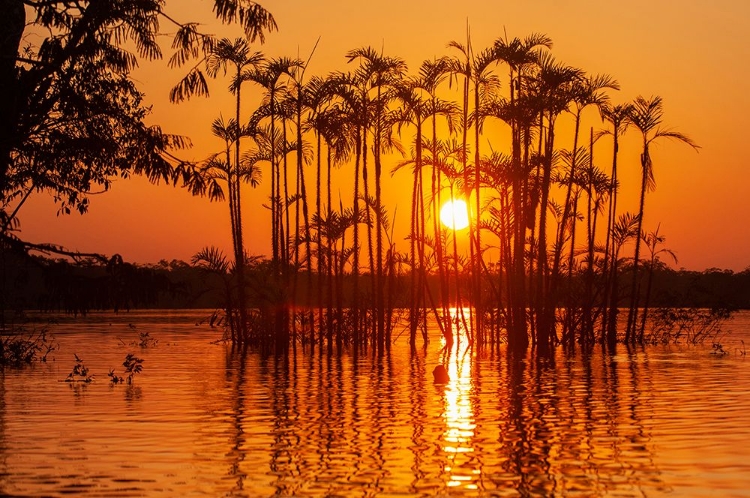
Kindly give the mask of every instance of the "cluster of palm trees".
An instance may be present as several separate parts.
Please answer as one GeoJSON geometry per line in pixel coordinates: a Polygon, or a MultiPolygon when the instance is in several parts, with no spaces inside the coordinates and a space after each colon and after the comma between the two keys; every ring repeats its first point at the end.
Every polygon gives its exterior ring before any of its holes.
{"type": "MultiPolygon", "coordinates": [[[[224,149],[195,167],[191,189],[218,199],[228,197],[233,238],[235,287],[228,311],[234,340],[242,343],[303,341],[321,347],[348,344],[388,349],[395,325],[395,306],[408,310],[409,342],[415,348],[420,327],[425,338],[426,316],[432,312],[448,343],[453,340],[450,321],[460,319],[477,347],[506,341],[514,349],[533,345],[544,353],[557,344],[643,341],[648,299],[642,296],[642,239],[653,256],[646,269],[652,268],[663,236],[642,234],[646,193],[654,187],[650,144],[667,137],[697,147],[688,137],[662,127],[663,103],[658,96],[613,106],[607,92],[619,89],[617,81],[607,75],[591,75],[554,59],[549,37],[535,33],[525,38],[501,39],[479,53],[468,43],[449,43],[453,55],[423,62],[415,75],[410,75],[405,61],[368,47],[347,52],[348,71],[305,78],[306,61],[288,58],[268,59],[250,50],[245,40],[220,40],[204,62],[207,75],[229,74],[236,103],[234,119],[214,121],[213,133],[224,141],[224,149]],[[271,261],[253,267],[254,276],[264,270],[260,311],[247,312],[246,266],[241,217],[242,183],[258,183],[261,167],[270,171],[271,261]],[[629,127],[637,129],[643,137],[639,213],[617,212],[619,140],[629,127]],[[387,167],[394,176],[410,168],[411,194],[408,252],[398,253],[383,196],[383,174],[387,167]],[[467,256],[459,253],[456,234],[440,225],[438,213],[443,200],[455,197],[468,199],[472,212],[467,256]],[[262,101],[248,117],[241,116],[243,83],[256,84],[264,91],[262,101]],[[611,169],[607,172],[594,163],[594,146],[604,134],[613,137],[611,169]],[[351,197],[332,199],[332,168],[349,168],[351,197]],[[582,138],[583,110],[595,106],[607,127],[582,138]],[[569,149],[556,142],[557,121],[565,115],[572,119],[575,128],[569,149]],[[315,190],[311,197],[305,179],[309,165],[314,165],[315,190]],[[624,334],[618,330],[618,308],[629,308],[624,334]],[[485,254],[490,248],[499,254],[497,264],[488,265],[485,254]],[[622,251],[630,241],[635,249],[631,260],[622,251]],[[451,312],[466,307],[474,310],[467,314],[451,312]]],[[[173,90],[174,101],[206,88],[202,74],[196,68],[173,90]]]]}

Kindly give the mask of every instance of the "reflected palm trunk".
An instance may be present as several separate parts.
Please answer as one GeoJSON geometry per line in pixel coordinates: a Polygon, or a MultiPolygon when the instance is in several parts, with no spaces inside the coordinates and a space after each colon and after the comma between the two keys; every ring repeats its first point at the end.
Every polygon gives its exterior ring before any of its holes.
{"type": "Polygon", "coordinates": [[[245,440],[243,425],[243,421],[245,417],[245,378],[247,351],[245,347],[227,349],[225,368],[226,379],[232,390],[232,419],[229,457],[231,462],[229,475],[236,477],[236,484],[233,491],[243,491],[247,475],[241,468],[246,455],[243,448],[245,440]]]}
{"type": "Polygon", "coordinates": [[[295,478],[302,472],[297,449],[300,445],[301,437],[297,432],[300,409],[299,397],[300,393],[298,382],[296,355],[278,355],[270,360],[274,362],[273,369],[273,378],[274,388],[271,393],[271,401],[272,411],[275,417],[272,430],[273,446],[270,457],[270,472],[277,477],[274,484],[278,494],[286,494],[294,496],[297,492],[301,484],[300,480],[295,478]]]}
{"type": "Polygon", "coordinates": [[[426,404],[426,379],[428,374],[425,367],[426,360],[424,354],[420,355],[416,349],[412,349],[410,357],[409,370],[411,378],[417,380],[415,388],[410,390],[409,396],[410,408],[410,417],[413,422],[413,429],[411,435],[411,450],[413,457],[413,464],[411,468],[414,476],[411,485],[410,492],[415,493],[419,485],[426,477],[431,469],[428,460],[428,451],[431,447],[429,440],[425,433],[425,426],[427,425],[428,415],[426,404]]]}

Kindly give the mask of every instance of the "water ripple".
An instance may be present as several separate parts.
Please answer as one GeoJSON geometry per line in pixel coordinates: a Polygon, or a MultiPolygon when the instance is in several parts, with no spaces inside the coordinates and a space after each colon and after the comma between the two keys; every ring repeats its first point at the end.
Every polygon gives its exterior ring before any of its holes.
{"type": "MultiPolygon", "coordinates": [[[[53,331],[60,346],[49,363],[0,373],[0,494],[12,496],[506,496],[575,496],[694,495],[749,496],[750,455],[744,442],[750,439],[750,364],[742,355],[713,356],[708,348],[677,346],[584,355],[559,352],[552,362],[540,362],[530,357],[509,361],[504,352],[478,355],[463,341],[446,353],[435,336],[429,349],[411,356],[407,346],[398,343],[389,357],[345,354],[335,358],[299,350],[283,357],[236,353],[215,341],[219,333],[196,325],[199,313],[142,313],[129,315],[96,315],[77,322],[63,320],[53,331]],[[118,371],[127,352],[144,358],[144,370],[131,385],[108,385],[106,374],[112,367],[118,371]],[[89,384],[62,382],[75,364],[74,352],[97,377],[89,384]],[[437,363],[445,364],[452,379],[448,385],[433,385],[431,371],[437,363]],[[154,348],[137,346],[139,331],[159,340],[154,348]]],[[[750,316],[744,315],[733,326],[750,336],[750,316]]]]}

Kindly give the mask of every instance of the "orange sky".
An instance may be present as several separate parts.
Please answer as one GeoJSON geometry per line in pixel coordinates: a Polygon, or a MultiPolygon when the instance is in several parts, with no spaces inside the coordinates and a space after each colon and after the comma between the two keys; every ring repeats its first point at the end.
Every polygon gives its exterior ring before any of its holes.
{"type": "MultiPolygon", "coordinates": [[[[622,90],[610,94],[614,104],[639,96],[661,95],[665,103],[665,123],[689,136],[702,147],[699,153],[682,144],[663,141],[652,152],[658,189],[647,196],[644,229],[650,231],[660,222],[660,231],[679,258],[678,267],[696,270],[717,267],[740,271],[750,266],[750,224],[744,219],[750,208],[750,173],[743,145],[747,138],[747,118],[750,114],[750,1],[717,0],[709,4],[692,0],[632,0],[628,2],[596,2],[588,0],[536,0],[532,2],[495,0],[459,2],[412,0],[370,2],[335,0],[296,2],[270,0],[261,3],[275,15],[281,31],[270,35],[265,45],[256,47],[269,56],[299,56],[306,59],[319,36],[320,42],[307,74],[324,75],[333,70],[346,70],[345,51],[369,45],[405,59],[413,73],[422,60],[452,53],[445,48],[449,40],[465,40],[465,25],[468,18],[475,50],[485,48],[506,31],[509,37],[522,37],[536,31],[552,37],[554,57],[591,74],[608,73],[620,82],[622,90]]],[[[203,246],[214,245],[231,251],[227,205],[193,197],[178,188],[149,185],[144,179],[118,180],[109,192],[93,197],[89,214],[56,217],[56,206],[46,194],[35,194],[19,214],[25,239],[36,242],[55,242],[71,249],[123,255],[126,260],[151,264],[163,259],[188,259],[203,246]]],[[[135,75],[153,108],[152,122],[161,124],[167,132],[189,135],[196,146],[182,155],[198,160],[221,147],[210,135],[210,122],[222,112],[226,118],[234,112],[224,81],[211,82],[212,96],[177,105],[167,102],[168,89],[178,81],[181,73],[168,71],[164,61],[144,65],[135,75]]],[[[270,253],[270,215],[260,204],[266,202],[271,183],[266,181],[257,189],[244,190],[246,245],[252,254],[270,253]]],[[[626,135],[620,158],[621,181],[620,208],[637,210],[640,138],[634,129],[626,135]]],[[[397,205],[396,238],[404,251],[408,247],[402,238],[408,227],[408,194],[401,190],[407,179],[406,171],[385,182],[384,200],[392,216],[397,205]]],[[[170,0],[167,7],[178,19],[204,21],[209,31],[235,37],[239,32],[220,27],[212,19],[209,0],[170,0]]],[[[609,171],[609,142],[597,149],[600,167],[609,171]]],[[[556,145],[571,149],[572,137],[563,125],[556,145]]],[[[603,126],[593,110],[585,116],[584,129],[603,126]]],[[[243,114],[247,117],[258,99],[249,92],[243,114]]],[[[351,204],[350,188],[342,181],[341,192],[345,205],[351,204]]],[[[307,170],[308,192],[314,189],[313,166],[307,170]]],[[[389,158],[383,168],[388,171],[398,158],[389,158]]],[[[508,71],[500,67],[498,74],[504,79],[508,71]]]]}

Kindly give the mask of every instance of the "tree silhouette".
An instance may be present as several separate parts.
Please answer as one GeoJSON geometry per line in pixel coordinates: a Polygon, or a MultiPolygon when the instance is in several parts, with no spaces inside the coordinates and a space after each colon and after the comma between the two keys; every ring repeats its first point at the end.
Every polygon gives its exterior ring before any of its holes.
{"type": "MultiPolygon", "coordinates": [[[[190,144],[186,139],[165,134],[159,127],[144,124],[148,109],[130,73],[140,59],[161,59],[163,54],[158,42],[161,20],[177,27],[173,42],[174,51],[169,65],[181,65],[201,54],[207,54],[214,45],[214,38],[197,32],[197,24],[178,22],[164,10],[164,2],[131,0],[91,2],[4,0],[2,4],[4,14],[0,20],[0,100],[0,205],[4,220],[2,234],[4,240],[20,208],[32,192],[50,191],[64,213],[87,210],[89,191],[108,188],[113,177],[144,174],[153,182],[187,180],[189,174],[169,152],[190,144]],[[24,33],[33,31],[47,33],[38,45],[20,46],[24,33]],[[6,213],[14,202],[12,216],[6,213]]],[[[250,39],[263,38],[265,30],[277,28],[273,17],[256,2],[235,0],[215,0],[214,12],[223,22],[239,22],[250,39]]],[[[192,70],[194,81],[200,82],[201,75],[192,70]]]]}
{"type": "MultiPolygon", "coordinates": [[[[650,149],[651,145],[657,140],[665,138],[679,141],[691,146],[696,150],[700,147],[684,134],[668,129],[662,128],[663,110],[663,102],[660,96],[656,96],[649,99],[639,96],[634,101],[630,109],[629,118],[630,123],[642,133],[642,150],[640,158],[641,170],[641,183],[637,233],[642,232],[646,193],[656,187],[650,149]]],[[[633,266],[633,279],[631,291],[631,303],[629,311],[626,335],[626,341],[635,341],[639,302],[638,279],[638,271],[640,255],[641,237],[636,238],[633,266]]]]}
{"type": "Polygon", "coordinates": [[[603,305],[602,321],[605,335],[609,335],[609,330],[616,328],[616,318],[618,311],[619,296],[615,286],[616,278],[616,264],[612,244],[612,236],[617,216],[617,195],[619,190],[618,169],[617,171],[620,138],[626,131],[629,125],[628,117],[630,113],[630,104],[624,104],[612,105],[606,104],[599,109],[603,119],[612,124],[612,129],[601,132],[603,134],[610,134],[613,138],[613,152],[608,201],[608,212],[603,272],[604,276],[603,305]]]}

